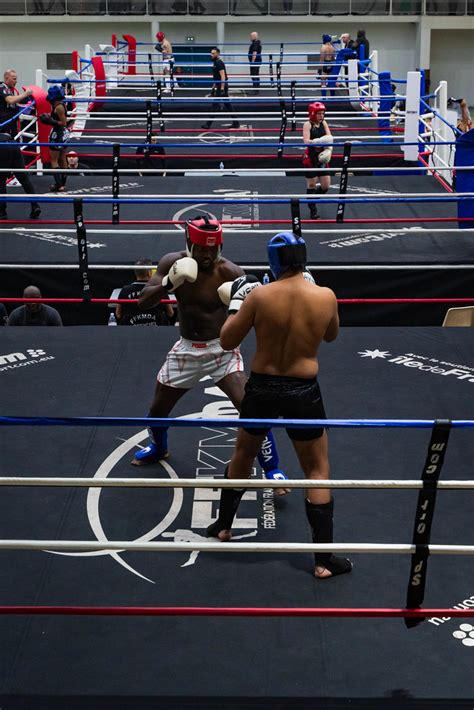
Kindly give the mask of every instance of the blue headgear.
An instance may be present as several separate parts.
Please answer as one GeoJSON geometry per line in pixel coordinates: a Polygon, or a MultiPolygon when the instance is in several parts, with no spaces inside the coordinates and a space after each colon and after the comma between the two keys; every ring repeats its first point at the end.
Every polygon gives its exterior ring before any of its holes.
{"type": "Polygon", "coordinates": [[[324,43],[330,43],[332,39],[332,37],[331,36],[327,34],[323,34],[322,37],[323,44],[324,43]]]}
{"type": "Polygon", "coordinates": [[[51,104],[55,101],[64,101],[65,95],[63,87],[59,85],[54,85],[49,88],[47,94],[47,99],[51,104]]]}
{"type": "Polygon", "coordinates": [[[289,232],[284,232],[276,235],[270,239],[267,246],[269,265],[275,279],[278,279],[280,275],[290,269],[297,268],[305,269],[307,256],[306,253],[306,245],[304,239],[289,232]]]}

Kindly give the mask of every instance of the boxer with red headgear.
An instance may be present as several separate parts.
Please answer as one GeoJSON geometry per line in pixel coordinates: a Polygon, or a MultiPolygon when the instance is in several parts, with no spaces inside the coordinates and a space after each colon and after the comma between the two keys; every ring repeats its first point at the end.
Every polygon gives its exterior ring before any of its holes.
{"type": "Polygon", "coordinates": [[[157,43],[154,48],[162,55],[163,78],[164,84],[164,93],[171,93],[171,82],[170,77],[171,69],[171,65],[174,60],[172,46],[168,39],[166,37],[164,32],[160,31],[156,35],[157,43]]]}
{"type": "MultiPolygon", "coordinates": [[[[323,102],[314,102],[308,105],[308,119],[303,126],[303,142],[307,145],[303,157],[303,167],[308,168],[318,168],[319,172],[309,171],[305,173],[307,185],[306,193],[310,195],[327,193],[330,185],[330,173],[322,172],[322,168],[327,167],[332,155],[332,147],[333,139],[328,125],[325,119],[326,107],[323,102]]],[[[318,219],[319,215],[315,202],[308,204],[311,219],[318,219]]]]}
{"type": "MultiPolygon", "coordinates": [[[[177,301],[180,338],[167,355],[165,362],[158,373],[154,397],[149,412],[149,417],[168,417],[174,406],[184,394],[205,376],[210,376],[239,411],[247,379],[239,347],[226,352],[219,344],[219,334],[227,316],[227,306],[232,307],[242,302],[247,294],[261,283],[253,276],[246,276],[242,269],[221,256],[223,240],[221,223],[207,216],[198,216],[185,223],[186,250],[167,254],[161,258],[156,272],[141,292],[139,307],[148,310],[173,293],[177,301]]],[[[168,456],[167,427],[149,426],[150,444],[136,453],[132,463],[136,465],[155,463],[168,456]]],[[[281,480],[286,478],[278,466],[278,456],[272,435],[270,431],[262,445],[258,458],[266,477],[281,480]]]]}

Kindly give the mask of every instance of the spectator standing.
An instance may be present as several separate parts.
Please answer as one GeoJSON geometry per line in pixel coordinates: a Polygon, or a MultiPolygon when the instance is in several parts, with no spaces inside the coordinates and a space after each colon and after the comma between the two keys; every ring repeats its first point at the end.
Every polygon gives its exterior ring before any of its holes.
{"type": "Polygon", "coordinates": [[[252,80],[254,94],[259,94],[260,81],[259,74],[262,62],[262,46],[257,32],[251,32],[250,37],[250,45],[248,51],[248,58],[250,65],[250,73],[252,80]]]}
{"type": "Polygon", "coordinates": [[[448,99],[448,106],[453,105],[455,106],[458,114],[457,123],[457,129],[463,133],[464,133],[472,129],[472,121],[469,110],[466,100],[463,98],[458,100],[454,99],[448,99]]]}
{"type": "MultiPolygon", "coordinates": [[[[136,303],[116,305],[115,313],[118,325],[151,326],[170,325],[174,317],[174,312],[171,304],[160,304],[153,308],[146,310],[139,309],[136,303]]],[[[135,266],[147,266],[150,268],[144,269],[135,269],[135,280],[121,289],[118,298],[123,299],[138,300],[145,285],[152,277],[154,273],[153,262],[148,259],[140,259],[135,262],[135,266]]]]}
{"type": "MultiPolygon", "coordinates": [[[[36,326],[62,326],[63,324],[59,312],[54,308],[42,303],[27,303],[13,310],[8,319],[8,326],[23,326],[27,325],[36,326]]],[[[36,298],[40,299],[42,296],[38,287],[34,286],[29,286],[24,289],[23,298],[36,298]]]]}
{"type": "Polygon", "coordinates": [[[340,36],[341,48],[342,49],[353,49],[354,45],[354,41],[351,39],[351,35],[348,33],[344,33],[340,36]]]}
{"type": "Polygon", "coordinates": [[[28,89],[24,92],[20,93],[16,88],[17,80],[17,72],[13,69],[9,69],[4,72],[3,81],[0,85],[0,124],[10,120],[10,123],[4,126],[0,126],[0,131],[10,134],[14,140],[17,133],[17,121],[12,120],[16,113],[18,113],[19,107],[16,105],[27,100],[32,94],[32,90],[28,89]]]}
{"type": "Polygon", "coordinates": [[[370,44],[366,37],[366,33],[365,30],[358,30],[357,34],[357,38],[352,47],[357,53],[359,59],[364,60],[369,59],[370,48],[370,44]],[[363,47],[363,54],[362,56],[361,49],[363,47]]]}
{"type": "MultiPolygon", "coordinates": [[[[213,63],[213,83],[211,91],[211,95],[216,98],[212,105],[212,112],[215,113],[220,110],[229,112],[234,120],[233,121],[230,128],[237,129],[240,125],[233,115],[233,110],[230,100],[221,101],[220,98],[228,99],[228,77],[225,64],[220,57],[220,48],[214,47],[211,51],[211,56],[213,63]]],[[[208,130],[211,127],[213,120],[208,120],[201,127],[208,130]]]]}

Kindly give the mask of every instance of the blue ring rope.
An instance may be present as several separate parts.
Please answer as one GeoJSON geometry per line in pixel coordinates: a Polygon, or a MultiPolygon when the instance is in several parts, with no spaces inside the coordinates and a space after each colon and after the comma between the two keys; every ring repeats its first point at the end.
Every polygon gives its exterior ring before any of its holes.
{"type": "MultiPolygon", "coordinates": [[[[259,428],[263,425],[275,428],[283,428],[287,427],[296,428],[321,427],[342,428],[432,428],[438,420],[428,419],[334,419],[240,419],[223,418],[219,419],[185,419],[138,417],[36,417],[1,416],[0,421],[0,426],[142,426],[172,426],[180,428],[185,427],[234,427],[259,428]]],[[[451,428],[474,428],[474,420],[451,420],[451,428]]]]}

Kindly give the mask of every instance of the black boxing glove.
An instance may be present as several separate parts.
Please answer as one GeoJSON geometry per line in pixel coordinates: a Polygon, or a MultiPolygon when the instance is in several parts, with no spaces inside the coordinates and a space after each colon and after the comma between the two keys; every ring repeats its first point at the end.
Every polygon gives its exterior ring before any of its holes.
{"type": "Polygon", "coordinates": [[[163,49],[161,43],[157,43],[155,46],[156,51],[161,53],[163,49]]]}
{"type": "Polygon", "coordinates": [[[230,292],[229,314],[237,313],[246,297],[256,288],[261,287],[260,281],[253,275],[245,275],[234,280],[230,292]]]}
{"type": "Polygon", "coordinates": [[[41,114],[39,118],[41,122],[42,123],[48,125],[53,125],[57,124],[57,122],[50,114],[44,113],[42,114],[41,114]]]}

